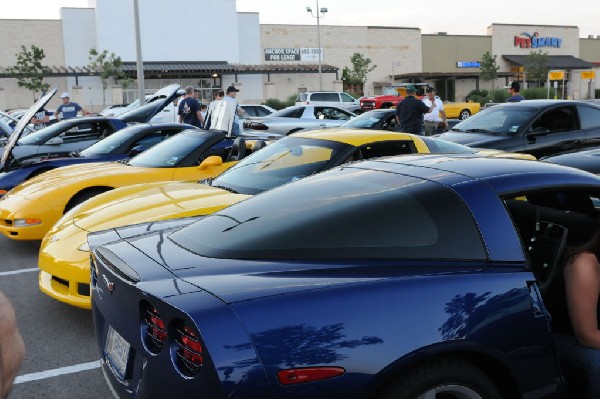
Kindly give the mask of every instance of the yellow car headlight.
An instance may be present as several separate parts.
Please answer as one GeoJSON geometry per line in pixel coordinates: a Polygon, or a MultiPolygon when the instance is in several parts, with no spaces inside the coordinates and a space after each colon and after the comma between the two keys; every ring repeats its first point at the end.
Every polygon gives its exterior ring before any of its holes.
{"type": "Polygon", "coordinates": [[[15,219],[13,223],[14,228],[15,227],[26,227],[31,226],[38,225],[42,223],[42,219],[32,218],[22,218],[20,219],[15,219]]]}

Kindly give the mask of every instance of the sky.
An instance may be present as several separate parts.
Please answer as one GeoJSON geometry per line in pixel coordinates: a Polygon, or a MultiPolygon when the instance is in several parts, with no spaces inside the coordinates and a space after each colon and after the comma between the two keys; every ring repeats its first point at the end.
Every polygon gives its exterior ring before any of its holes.
{"type": "MultiPolygon", "coordinates": [[[[541,1],[506,0],[491,2],[476,2],[472,0],[373,0],[369,1],[359,0],[237,0],[237,11],[242,12],[259,12],[261,24],[279,24],[316,25],[316,18],[312,18],[306,11],[307,5],[313,9],[326,7],[328,11],[320,22],[325,25],[370,26],[385,26],[419,28],[423,34],[446,32],[450,35],[486,35],[488,26],[494,23],[532,25],[556,25],[577,26],[580,30],[580,37],[600,36],[600,25],[597,21],[600,14],[600,0],[579,0],[560,5],[556,2],[541,1]]],[[[89,0],[30,0],[24,1],[4,0],[0,19],[59,19],[59,8],[64,7],[88,7],[89,0]]],[[[186,1],[178,1],[183,5],[186,1]]]]}

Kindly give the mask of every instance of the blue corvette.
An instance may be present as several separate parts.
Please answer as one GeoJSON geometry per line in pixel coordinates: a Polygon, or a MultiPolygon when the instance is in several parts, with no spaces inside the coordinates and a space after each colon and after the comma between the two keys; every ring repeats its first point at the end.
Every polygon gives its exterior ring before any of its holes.
{"type": "Polygon", "coordinates": [[[106,380],[120,398],[376,398],[440,398],[469,399],[582,397],[567,388],[577,387],[554,353],[553,333],[565,331],[565,306],[560,294],[563,248],[580,243],[590,235],[599,215],[593,204],[600,196],[600,178],[583,171],[535,161],[483,158],[467,155],[410,155],[352,163],[276,188],[209,216],[134,225],[88,235],[92,258],[92,313],[106,380]]]}
{"type": "Polygon", "coordinates": [[[0,197],[8,191],[24,181],[52,169],[73,164],[122,160],[133,156],[170,137],[186,129],[196,129],[195,126],[178,123],[152,124],[144,123],[126,127],[99,141],[87,148],[78,152],[71,153],[69,157],[48,158],[43,156],[30,158],[17,162],[13,162],[7,171],[0,172],[0,197]]]}

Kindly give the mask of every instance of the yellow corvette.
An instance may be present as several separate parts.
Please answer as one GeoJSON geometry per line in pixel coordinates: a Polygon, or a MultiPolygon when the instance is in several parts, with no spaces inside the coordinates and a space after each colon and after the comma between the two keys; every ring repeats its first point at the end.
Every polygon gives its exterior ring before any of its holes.
{"type": "Polygon", "coordinates": [[[39,286],[42,292],[56,299],[81,308],[90,308],[89,284],[89,254],[87,244],[87,233],[139,223],[210,214],[253,195],[286,183],[333,167],[349,161],[388,155],[412,153],[475,153],[471,148],[431,138],[401,133],[366,130],[342,129],[328,129],[323,131],[301,132],[281,139],[241,161],[233,167],[214,179],[199,183],[157,183],[120,188],[93,198],[67,214],[51,229],[42,242],[39,255],[39,286]]]}
{"type": "Polygon", "coordinates": [[[444,110],[448,119],[458,119],[463,120],[468,118],[474,114],[478,113],[481,109],[481,105],[477,102],[443,102],[444,110]]]}
{"type": "Polygon", "coordinates": [[[17,186],[0,199],[0,233],[14,240],[41,240],[51,227],[63,214],[91,197],[118,187],[148,182],[198,180],[216,176],[235,163],[223,162],[222,158],[226,156],[233,141],[220,132],[195,130],[190,129],[177,134],[142,153],[132,158],[126,163],[116,162],[66,166],[49,171],[31,179],[17,186]]]}

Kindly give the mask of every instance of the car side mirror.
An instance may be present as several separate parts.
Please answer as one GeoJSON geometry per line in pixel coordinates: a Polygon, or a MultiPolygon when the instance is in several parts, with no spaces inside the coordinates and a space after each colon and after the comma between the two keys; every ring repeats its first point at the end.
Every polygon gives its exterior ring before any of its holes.
{"type": "Polygon", "coordinates": [[[46,145],[59,145],[64,143],[64,140],[60,137],[56,136],[58,137],[54,137],[45,142],[46,145]]]}
{"type": "Polygon", "coordinates": [[[131,157],[135,156],[146,150],[147,149],[143,146],[139,145],[134,147],[128,152],[128,156],[131,157]]]}
{"type": "Polygon", "coordinates": [[[223,164],[223,159],[219,156],[209,156],[203,161],[201,163],[198,167],[199,170],[203,170],[208,168],[211,167],[215,167],[219,166],[223,164]]]}
{"type": "Polygon", "coordinates": [[[533,129],[530,134],[537,135],[545,135],[550,133],[550,129],[549,129],[546,127],[540,126],[533,129]]]}

